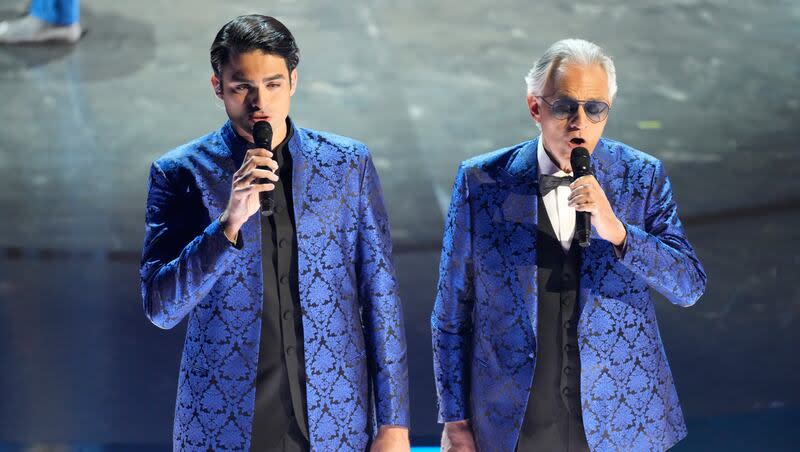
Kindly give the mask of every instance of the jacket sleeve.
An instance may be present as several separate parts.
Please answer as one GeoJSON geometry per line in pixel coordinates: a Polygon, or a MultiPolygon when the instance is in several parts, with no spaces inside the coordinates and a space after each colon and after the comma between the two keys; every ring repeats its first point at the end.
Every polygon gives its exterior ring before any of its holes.
{"type": "Polygon", "coordinates": [[[172,186],[164,172],[155,161],[150,170],[145,227],[145,237],[140,267],[141,291],[145,314],[152,323],[165,330],[174,327],[205,297],[224,270],[228,268],[242,246],[240,233],[237,245],[233,246],[224,235],[223,228],[218,220],[214,220],[203,230],[198,228],[197,212],[187,212],[187,201],[182,194],[187,190],[179,190],[172,186]]]}
{"type": "Polygon", "coordinates": [[[392,257],[392,245],[390,236],[389,221],[384,204],[379,178],[368,151],[365,148],[366,158],[364,166],[359,197],[358,254],[358,292],[363,311],[363,318],[372,379],[375,390],[376,418],[378,426],[409,426],[409,408],[407,350],[402,309],[392,257]]]}
{"type": "Polygon", "coordinates": [[[621,255],[620,260],[627,268],[646,281],[648,285],[666,297],[673,303],[680,306],[691,306],[698,300],[705,290],[707,278],[704,270],[685,234],[677,213],[677,206],[673,198],[671,185],[662,165],[659,161],[656,166],[646,206],[646,215],[644,229],[626,223],[627,237],[621,255]]]}
{"type": "Polygon", "coordinates": [[[472,315],[474,300],[472,261],[472,226],[470,209],[468,199],[469,192],[466,177],[466,170],[462,164],[459,168],[455,181],[444,233],[440,263],[438,289],[431,320],[435,380],[438,397],[438,421],[442,423],[470,418],[469,408],[470,376],[469,365],[473,330],[472,315]]]}

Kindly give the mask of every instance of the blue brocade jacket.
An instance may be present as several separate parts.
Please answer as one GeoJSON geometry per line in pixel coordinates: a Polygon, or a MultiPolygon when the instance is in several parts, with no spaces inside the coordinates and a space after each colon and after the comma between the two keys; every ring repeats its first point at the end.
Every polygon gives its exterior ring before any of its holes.
{"type": "MultiPolygon", "coordinates": [[[[366,146],[351,139],[296,127],[288,145],[293,161],[292,188],[297,237],[300,305],[302,309],[309,435],[312,450],[364,450],[380,425],[409,426],[408,378],[405,333],[392,258],[389,225],[378,176],[366,146]]],[[[234,131],[228,122],[221,129],[170,151],[151,165],[146,217],[146,232],[140,272],[144,309],[148,319],[161,328],[172,328],[188,315],[188,325],[179,374],[173,437],[175,450],[248,450],[250,441],[261,323],[263,288],[260,222],[257,213],[242,226],[238,246],[231,246],[218,219],[229,200],[232,178],[244,155],[235,155],[225,141],[234,131]]]]}
{"type": "MultiPolygon", "coordinates": [[[[476,443],[480,451],[514,451],[529,398],[536,360],[537,290],[536,242],[537,236],[537,139],[464,161],[458,169],[445,228],[437,297],[432,315],[433,348],[440,423],[470,418],[476,443]]],[[[583,250],[580,281],[578,337],[581,363],[581,400],[586,437],[592,451],[665,450],[686,435],[686,428],[659,331],[649,288],[655,289],[677,306],[694,305],[705,289],[706,275],[684,233],[672,195],[671,185],[659,160],[616,141],[601,139],[592,155],[593,170],[614,211],[627,228],[627,241],[619,258],[610,243],[599,238],[593,229],[591,245],[583,250]]]]}

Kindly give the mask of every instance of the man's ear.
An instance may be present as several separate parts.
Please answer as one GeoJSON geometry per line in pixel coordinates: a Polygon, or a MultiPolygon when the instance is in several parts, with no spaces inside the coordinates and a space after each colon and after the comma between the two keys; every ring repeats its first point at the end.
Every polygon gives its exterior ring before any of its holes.
{"type": "Polygon", "coordinates": [[[540,123],[541,121],[541,106],[536,96],[532,94],[527,94],[527,103],[529,108],[529,112],[534,119],[535,120],[540,123]]]}
{"type": "Polygon", "coordinates": [[[297,88],[298,76],[297,70],[296,68],[291,71],[290,78],[291,87],[290,92],[290,96],[293,96],[297,88]]]}
{"type": "Polygon", "coordinates": [[[538,120],[541,114],[540,106],[535,95],[529,93],[526,98],[529,112],[533,118],[538,120]]]}
{"type": "Polygon", "coordinates": [[[215,94],[218,98],[222,99],[222,89],[221,82],[217,76],[216,74],[212,74],[211,79],[210,81],[215,94]]]}

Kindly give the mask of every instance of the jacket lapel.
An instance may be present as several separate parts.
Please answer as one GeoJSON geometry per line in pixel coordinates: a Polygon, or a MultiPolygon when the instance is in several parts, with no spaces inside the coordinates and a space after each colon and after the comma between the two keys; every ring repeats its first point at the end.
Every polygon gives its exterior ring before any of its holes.
{"type": "MultiPolygon", "coordinates": [[[[292,193],[296,228],[299,237],[300,228],[302,227],[301,219],[307,202],[306,198],[307,168],[308,162],[306,158],[305,152],[307,145],[306,140],[301,131],[292,121],[293,133],[288,145],[290,154],[292,158],[292,193]]],[[[298,241],[298,252],[301,253],[300,247],[303,244],[298,241]]]]}
{"type": "MultiPolygon", "coordinates": [[[[499,167],[497,179],[506,188],[505,201],[502,209],[506,220],[530,223],[527,229],[530,234],[530,243],[535,243],[538,230],[538,162],[537,154],[538,146],[538,137],[525,144],[512,155],[505,167],[499,167]],[[525,202],[508,202],[514,199],[521,199],[525,202]]],[[[518,267],[517,273],[523,289],[522,294],[523,305],[517,308],[523,310],[528,318],[534,340],[537,332],[537,310],[538,286],[537,281],[536,250],[534,245],[532,249],[532,255],[528,259],[529,264],[518,267]],[[529,270],[519,273],[520,268],[529,270]]]]}
{"type": "MultiPolygon", "coordinates": [[[[601,269],[613,264],[615,257],[612,245],[608,242],[601,239],[594,228],[592,228],[590,246],[584,249],[581,266],[581,274],[579,294],[579,336],[582,330],[583,311],[592,298],[596,287],[598,283],[595,279],[601,269]]],[[[613,188],[615,180],[618,176],[613,173],[618,156],[615,150],[609,146],[605,140],[601,139],[592,153],[591,161],[593,173],[598,182],[603,189],[613,208],[616,204],[617,194],[613,188]]]]}

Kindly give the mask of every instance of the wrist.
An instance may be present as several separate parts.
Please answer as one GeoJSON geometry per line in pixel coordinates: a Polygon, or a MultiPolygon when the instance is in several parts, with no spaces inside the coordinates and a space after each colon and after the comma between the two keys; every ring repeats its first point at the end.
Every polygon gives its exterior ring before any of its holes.
{"type": "Polygon", "coordinates": [[[232,243],[236,243],[241,225],[231,220],[231,219],[226,209],[220,216],[219,219],[220,224],[222,225],[224,234],[228,240],[232,243]]]}
{"type": "Polygon", "coordinates": [[[471,431],[471,428],[469,419],[462,420],[445,422],[444,426],[445,430],[452,432],[467,431],[471,431]]]}
{"type": "Polygon", "coordinates": [[[617,247],[621,247],[624,245],[627,235],[627,230],[624,224],[619,219],[615,218],[616,224],[616,231],[615,236],[613,241],[612,239],[612,244],[617,247]]]}
{"type": "Polygon", "coordinates": [[[409,434],[408,428],[403,426],[381,425],[378,432],[379,436],[384,436],[398,438],[403,438],[407,439],[409,434]]]}

